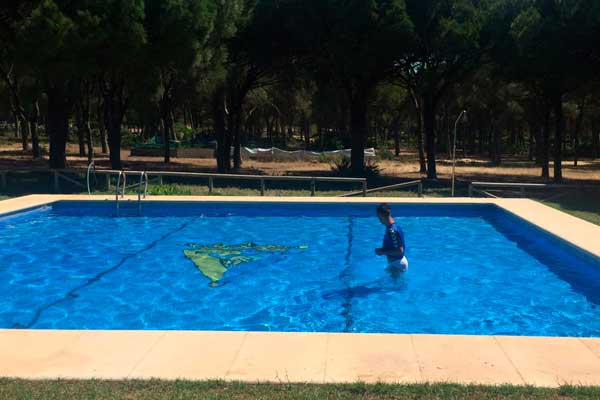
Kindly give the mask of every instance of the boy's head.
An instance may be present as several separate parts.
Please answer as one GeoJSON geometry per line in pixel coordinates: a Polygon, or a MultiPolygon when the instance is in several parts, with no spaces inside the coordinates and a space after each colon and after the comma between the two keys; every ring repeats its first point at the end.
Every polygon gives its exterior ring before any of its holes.
{"type": "Polygon", "coordinates": [[[379,219],[382,224],[386,225],[390,224],[390,223],[392,219],[391,209],[388,204],[382,203],[377,208],[377,215],[379,219]]]}

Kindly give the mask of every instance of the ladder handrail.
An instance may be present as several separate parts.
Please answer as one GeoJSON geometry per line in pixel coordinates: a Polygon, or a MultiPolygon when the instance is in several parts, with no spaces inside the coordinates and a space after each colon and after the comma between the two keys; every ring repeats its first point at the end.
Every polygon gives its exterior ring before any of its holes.
{"type": "MultiPolygon", "coordinates": [[[[144,179],[144,178],[146,175],[145,171],[141,171],[139,175],[140,175],[139,183],[138,188],[138,202],[141,202],[142,194],[142,186],[144,179]]],[[[146,178],[146,189],[147,187],[147,176],[146,178]]],[[[145,197],[145,192],[144,194],[144,199],[145,197]]]]}
{"type": "Polygon", "coordinates": [[[92,160],[88,166],[87,173],[87,183],[88,195],[92,196],[91,195],[90,182],[90,174],[92,167],[94,170],[94,175],[95,173],[95,164],[93,160],[92,160]]]}
{"type": "Polygon", "coordinates": [[[126,188],[127,173],[124,171],[122,171],[123,181],[123,188],[121,194],[121,198],[123,199],[125,194],[126,188]]]}
{"type": "Polygon", "coordinates": [[[145,199],[147,196],[149,180],[149,178],[148,174],[144,171],[143,173],[145,177],[145,184],[143,198],[145,199]]]}
{"type": "Polygon", "coordinates": [[[119,200],[119,192],[121,177],[123,175],[123,171],[119,171],[118,174],[116,189],[116,194],[115,192],[116,199],[116,203],[118,208],[119,200]]]}

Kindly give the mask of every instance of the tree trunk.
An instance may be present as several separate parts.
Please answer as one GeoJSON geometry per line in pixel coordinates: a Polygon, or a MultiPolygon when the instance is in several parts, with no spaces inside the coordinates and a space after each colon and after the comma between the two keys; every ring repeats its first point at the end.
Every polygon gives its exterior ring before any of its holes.
{"type": "Polygon", "coordinates": [[[578,113],[577,118],[575,124],[573,141],[574,161],[574,166],[577,167],[578,165],[579,141],[580,133],[583,123],[584,114],[586,102],[586,97],[584,96],[581,100],[580,104],[578,106],[578,113]]]}
{"type": "Polygon", "coordinates": [[[64,89],[55,87],[47,90],[47,112],[50,147],[49,165],[51,169],[64,169],[66,166],[66,144],[68,139],[69,129],[69,119],[71,108],[71,104],[64,89]]]}
{"type": "MultiPolygon", "coordinates": [[[[229,137],[233,144],[233,169],[238,170],[242,167],[241,150],[242,134],[241,130],[242,120],[242,108],[246,93],[244,87],[234,83],[230,87],[230,103],[228,119],[228,127],[229,137]]],[[[285,133],[282,128],[283,137],[285,143],[285,133]]]]}
{"type": "Polygon", "coordinates": [[[87,117],[84,116],[84,126],[86,138],[87,150],[88,159],[88,163],[92,162],[94,158],[94,154],[93,141],[89,115],[89,108],[88,110],[87,117]]]}
{"type": "Polygon", "coordinates": [[[536,124],[536,129],[534,133],[535,143],[535,159],[536,165],[541,167],[544,162],[544,130],[546,129],[544,123],[540,126],[536,124]]]}
{"type": "Polygon", "coordinates": [[[499,129],[494,129],[494,159],[493,161],[494,165],[498,166],[500,165],[502,160],[501,159],[501,130],[499,129]]]}
{"type": "Polygon", "coordinates": [[[364,156],[365,142],[367,135],[367,92],[359,92],[349,97],[351,102],[350,107],[351,149],[351,164],[352,174],[356,176],[360,176],[364,174],[365,161],[364,156]]]}
{"type": "Polygon", "coordinates": [[[562,167],[562,150],[564,130],[564,121],[563,98],[562,93],[555,93],[553,100],[553,104],[555,120],[555,130],[554,153],[554,181],[559,183],[563,180],[562,167]]]}
{"type": "Polygon", "coordinates": [[[172,128],[170,116],[170,102],[167,94],[166,93],[160,101],[161,116],[163,123],[163,147],[164,163],[170,163],[170,147],[172,131],[172,128]]]}
{"type": "Polygon", "coordinates": [[[108,154],[108,147],[106,133],[106,128],[104,114],[104,106],[99,101],[97,111],[97,116],[99,133],[101,148],[101,154],[108,154]]]}
{"type": "Polygon", "coordinates": [[[230,117],[233,141],[234,147],[234,152],[233,157],[234,169],[239,170],[242,164],[241,155],[241,131],[240,127],[241,123],[241,104],[236,104],[230,112],[231,118],[230,117]]]}
{"type": "Polygon", "coordinates": [[[217,143],[217,148],[215,152],[217,163],[218,172],[225,173],[230,171],[230,145],[225,127],[225,94],[223,86],[217,88],[212,97],[212,110],[214,127],[217,143]]]}
{"type": "Polygon", "coordinates": [[[76,106],[76,113],[75,111],[76,116],[77,132],[79,148],[79,157],[86,157],[85,140],[85,131],[83,126],[83,122],[81,104],[81,99],[78,99],[76,106]]]}
{"type": "Polygon", "coordinates": [[[123,96],[122,89],[110,89],[104,93],[104,109],[105,125],[107,128],[109,153],[109,157],[112,169],[118,170],[122,169],[121,158],[121,137],[122,139],[121,128],[126,106],[123,96]]]}
{"type": "Polygon", "coordinates": [[[265,122],[267,134],[267,137],[269,140],[271,147],[273,147],[273,132],[272,119],[267,116],[265,116],[265,122]]]}
{"type": "Polygon", "coordinates": [[[549,179],[549,153],[550,131],[550,108],[545,104],[544,117],[544,125],[542,130],[540,151],[540,155],[542,171],[542,178],[549,179]]]}
{"type": "Polygon", "coordinates": [[[36,98],[32,103],[32,110],[30,118],[30,127],[32,144],[32,148],[33,158],[37,159],[41,157],[41,153],[39,144],[38,129],[39,107],[39,103],[36,98]]]}
{"type": "Polygon", "coordinates": [[[20,120],[21,138],[22,146],[22,150],[26,153],[29,149],[28,140],[30,127],[27,120],[22,116],[21,115],[20,120]]]}
{"type": "Polygon", "coordinates": [[[78,129],[81,130],[87,152],[85,150],[82,152],[80,147],[80,153],[87,153],[88,163],[91,163],[94,158],[94,154],[92,136],[90,122],[91,94],[90,96],[91,86],[90,82],[83,81],[81,84],[81,91],[79,99],[79,118],[78,129]]]}
{"type": "Polygon", "coordinates": [[[307,150],[310,148],[311,133],[310,130],[310,122],[307,116],[303,113],[302,116],[303,125],[304,141],[304,149],[307,150]]]}
{"type": "Polygon", "coordinates": [[[425,157],[424,144],[424,136],[425,138],[423,119],[423,114],[422,109],[419,98],[413,90],[409,90],[411,95],[415,109],[416,120],[417,124],[417,143],[420,169],[420,173],[427,173],[427,166],[425,157]]]}
{"type": "Polygon", "coordinates": [[[529,161],[533,161],[534,157],[534,132],[538,131],[537,130],[537,127],[533,124],[529,123],[528,136],[528,159],[529,161]]]}
{"type": "Polygon", "coordinates": [[[481,118],[478,118],[477,126],[478,134],[478,154],[483,157],[484,150],[484,146],[485,138],[483,126],[481,120],[481,118]]]}
{"type": "Polygon", "coordinates": [[[14,122],[14,135],[15,139],[18,139],[21,135],[20,125],[20,121],[19,112],[15,109],[13,110],[14,122]]]}
{"type": "Polygon", "coordinates": [[[596,127],[592,126],[591,129],[593,148],[593,157],[596,158],[600,158],[600,130],[597,130],[596,127]]]}
{"type": "Polygon", "coordinates": [[[426,142],[427,164],[427,175],[428,179],[437,179],[436,163],[435,122],[435,100],[433,95],[427,92],[423,97],[423,102],[422,106],[423,110],[423,122],[426,142]]]}

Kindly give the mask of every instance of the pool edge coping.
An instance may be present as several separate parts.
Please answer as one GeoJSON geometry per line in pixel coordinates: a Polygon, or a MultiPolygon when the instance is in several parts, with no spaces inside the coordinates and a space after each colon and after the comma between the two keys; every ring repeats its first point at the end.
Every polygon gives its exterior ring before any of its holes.
{"type": "MultiPolygon", "coordinates": [[[[554,387],[563,384],[582,384],[600,386],[600,339],[564,337],[442,335],[410,334],[289,333],[275,332],[162,331],[42,330],[22,330],[0,329],[0,376],[34,379],[68,378],[83,379],[114,379],[149,378],[202,380],[211,379],[274,382],[294,382],[337,383],[361,381],[398,383],[443,382],[528,385],[554,387]]],[[[245,197],[166,196],[151,196],[148,201],[250,202],[369,203],[493,204],[595,256],[600,257],[600,244],[591,239],[600,236],[600,227],[534,201],[525,199],[411,198],[245,197]]],[[[89,201],[114,201],[114,196],[56,195],[32,195],[0,201],[0,215],[43,206],[62,200],[89,201]]],[[[138,201],[136,196],[126,197],[123,201],[138,201]]]]}

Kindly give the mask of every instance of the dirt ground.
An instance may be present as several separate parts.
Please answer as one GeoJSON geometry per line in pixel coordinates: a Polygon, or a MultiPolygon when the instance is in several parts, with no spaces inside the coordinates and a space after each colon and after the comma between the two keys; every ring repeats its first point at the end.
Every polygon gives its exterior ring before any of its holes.
{"type": "MultiPolygon", "coordinates": [[[[507,156],[500,167],[493,167],[489,160],[477,157],[461,158],[457,160],[456,173],[457,178],[467,180],[529,182],[541,182],[540,174],[542,170],[533,163],[523,158],[507,156]]],[[[246,173],[272,175],[328,175],[332,173],[330,164],[313,161],[292,162],[288,161],[276,161],[270,162],[251,160],[244,160],[240,173],[246,173]]],[[[129,150],[123,150],[121,154],[124,167],[128,169],[165,170],[204,172],[216,172],[216,161],[211,159],[197,159],[173,158],[171,164],[164,164],[160,157],[129,157],[129,150]]],[[[391,180],[420,179],[417,153],[405,150],[397,160],[382,160],[377,163],[382,170],[382,178],[391,180]]],[[[0,169],[47,168],[47,155],[39,160],[32,160],[31,153],[24,153],[18,143],[0,144],[0,169]]],[[[579,166],[575,167],[572,160],[565,160],[563,164],[563,173],[566,181],[576,183],[600,184],[600,159],[593,160],[587,159],[579,162],[579,166]]],[[[87,158],[78,157],[78,146],[68,145],[68,167],[79,168],[87,168],[87,158]]],[[[451,161],[441,154],[438,163],[438,174],[441,179],[447,179],[451,173],[451,161]]],[[[100,153],[100,149],[96,149],[95,160],[98,168],[109,168],[108,156],[100,153]]]]}

